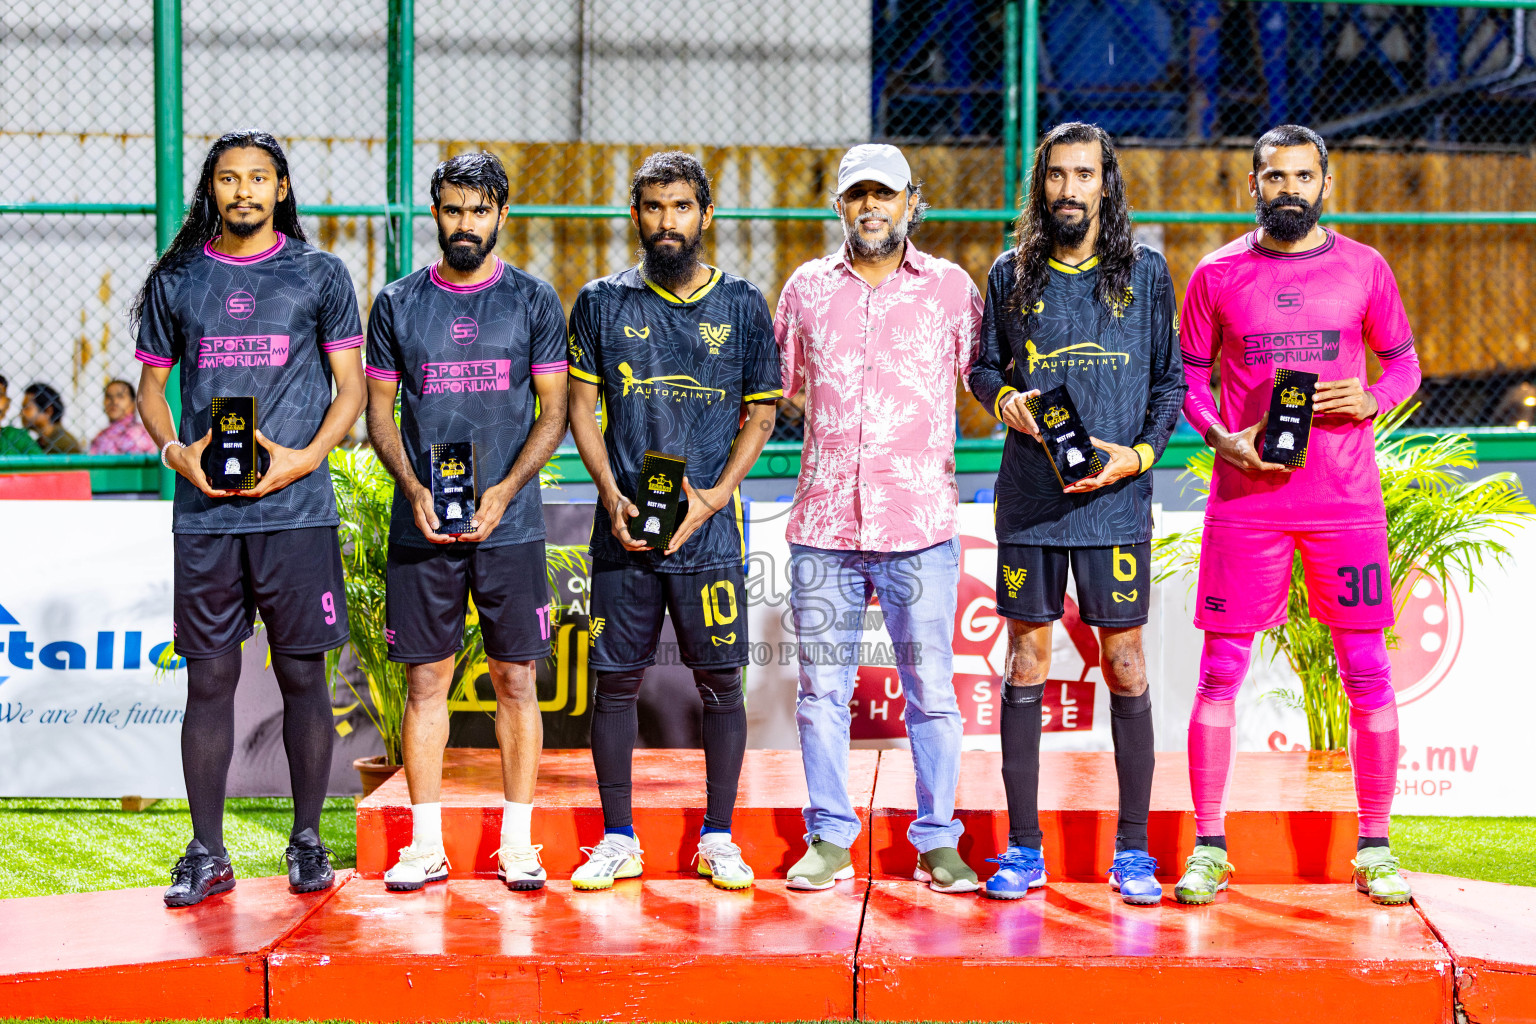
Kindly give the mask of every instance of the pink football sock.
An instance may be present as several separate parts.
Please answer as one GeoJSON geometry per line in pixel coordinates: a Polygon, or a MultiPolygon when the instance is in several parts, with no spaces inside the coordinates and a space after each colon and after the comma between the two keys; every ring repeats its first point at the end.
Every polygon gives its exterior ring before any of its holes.
{"type": "Polygon", "coordinates": [[[1206,632],[1202,654],[1197,692],[1190,719],[1188,742],[1188,767],[1197,825],[1197,834],[1201,836],[1224,836],[1224,807],[1235,755],[1232,733],[1235,722],[1234,701],[1248,670],[1253,634],[1222,634],[1206,632]]]}
{"type": "Polygon", "coordinates": [[[1381,630],[1347,630],[1334,627],[1332,634],[1341,679],[1350,703],[1349,751],[1359,808],[1359,834],[1363,837],[1387,837],[1400,751],[1398,716],[1386,646],[1381,630]]]}

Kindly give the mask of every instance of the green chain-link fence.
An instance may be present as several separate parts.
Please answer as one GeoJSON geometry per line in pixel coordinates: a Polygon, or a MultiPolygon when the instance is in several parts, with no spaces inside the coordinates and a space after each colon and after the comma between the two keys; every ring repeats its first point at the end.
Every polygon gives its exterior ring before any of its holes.
{"type": "MultiPolygon", "coordinates": [[[[1396,268],[1419,339],[1426,377],[1421,425],[1515,426],[1536,414],[1536,344],[1530,271],[1536,260],[1536,27],[1528,10],[1500,0],[1433,6],[1190,0],[539,0],[497,6],[458,0],[280,0],[244,9],[202,0],[14,0],[0,12],[0,215],[6,288],[0,295],[0,373],[10,380],[11,424],[25,383],[44,380],[64,393],[67,428],[85,440],[105,425],[100,388],[112,377],[137,378],[125,313],[160,240],[175,223],[208,141],[229,128],[260,125],[284,139],[311,238],[348,261],[364,308],[386,280],[436,258],[425,183],[438,160],[469,147],[497,151],[511,172],[513,220],[502,232],[502,256],[552,281],[568,304],[585,280],[620,269],[634,259],[625,183],[644,152],[675,145],[700,153],[716,180],[719,215],[708,257],[760,284],[772,299],[794,266],[840,242],[826,202],[842,149],[873,137],[903,145],[935,208],[916,240],[983,279],[996,254],[1038,130],[1065,119],[1094,119],[1120,138],[1142,238],[1168,253],[1180,289],[1197,259],[1253,222],[1245,177],[1252,134],[1284,119],[1314,124],[1330,139],[1338,181],[1330,222],[1381,249],[1396,268]]],[[[991,430],[980,411],[964,424],[973,437],[991,430]]]]}

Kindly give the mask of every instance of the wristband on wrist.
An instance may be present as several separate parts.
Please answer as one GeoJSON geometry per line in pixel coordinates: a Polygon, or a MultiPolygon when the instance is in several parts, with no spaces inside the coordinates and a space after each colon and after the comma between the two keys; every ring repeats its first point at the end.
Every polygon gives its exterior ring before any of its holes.
{"type": "Polygon", "coordinates": [[[160,454],[160,460],[166,468],[170,469],[167,459],[168,450],[172,447],[185,448],[185,445],[178,440],[173,439],[165,444],[162,448],[160,454]]]}
{"type": "Polygon", "coordinates": [[[1143,442],[1132,446],[1139,459],[1138,475],[1146,473],[1152,466],[1155,461],[1155,453],[1149,444],[1143,442]]]}

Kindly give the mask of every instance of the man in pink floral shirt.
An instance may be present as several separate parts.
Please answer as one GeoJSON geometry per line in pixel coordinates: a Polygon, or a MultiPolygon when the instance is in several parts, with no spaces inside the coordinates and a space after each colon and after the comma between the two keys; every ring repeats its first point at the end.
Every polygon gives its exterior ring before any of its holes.
{"type": "Polygon", "coordinates": [[[905,720],[916,769],[918,814],[907,834],[920,856],[916,877],[940,892],[973,892],[978,879],[955,849],[962,827],[953,815],[963,726],[952,684],[952,639],[958,581],[957,490],[954,478],[955,395],[976,357],[983,303],[962,267],[919,251],[907,237],[926,209],[905,157],[892,145],[860,145],[847,152],[839,169],[836,204],[847,240],[841,252],[801,265],[783,288],[775,320],[786,397],[805,389],[805,439],[801,472],[786,534],[791,546],[791,605],[800,645],[797,720],[809,794],[805,817],[809,850],[788,874],[790,888],[819,890],[853,874],[849,851],[860,829],[845,787],[856,659],[867,604],[875,596],[892,639],[906,702],[905,720]]]}
{"type": "Polygon", "coordinates": [[[124,380],[113,380],[105,387],[103,406],[110,424],[95,436],[89,447],[89,454],[114,454],[153,453],[158,450],[153,440],[138,419],[135,409],[136,392],[132,385],[124,380]]]}

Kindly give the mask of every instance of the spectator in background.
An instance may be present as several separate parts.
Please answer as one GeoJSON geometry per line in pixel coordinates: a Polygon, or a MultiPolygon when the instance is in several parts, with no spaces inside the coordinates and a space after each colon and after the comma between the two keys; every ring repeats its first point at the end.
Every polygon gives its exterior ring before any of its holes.
{"type": "Polygon", "coordinates": [[[136,412],[136,390],[129,382],[114,378],[104,389],[103,407],[110,424],[95,436],[90,446],[90,454],[118,454],[155,453],[158,449],[148,432],[138,420],[136,412]]]}
{"type": "MultiPolygon", "coordinates": [[[[27,431],[19,427],[9,426],[0,426],[0,455],[31,455],[40,454],[41,450],[27,431]]],[[[10,410],[10,400],[8,394],[8,380],[0,374],[0,424],[4,421],[10,410]]]]}
{"type": "Polygon", "coordinates": [[[44,454],[84,454],[84,449],[79,442],[61,426],[65,408],[62,398],[57,390],[48,384],[34,383],[26,387],[20,414],[22,424],[36,436],[38,446],[44,454]]]}

